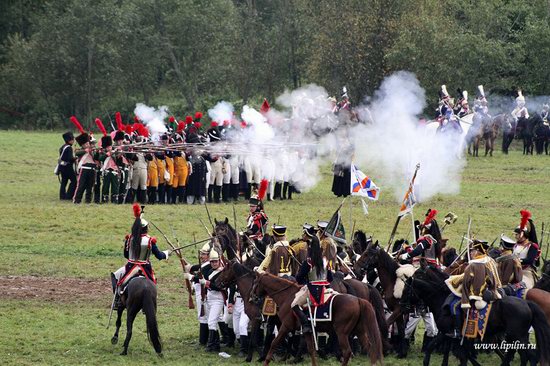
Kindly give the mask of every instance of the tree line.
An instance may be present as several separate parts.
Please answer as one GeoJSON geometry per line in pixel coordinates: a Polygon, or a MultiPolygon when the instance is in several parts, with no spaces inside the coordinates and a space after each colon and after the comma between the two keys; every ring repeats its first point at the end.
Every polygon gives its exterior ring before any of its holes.
{"type": "Polygon", "coordinates": [[[172,113],[181,118],[197,110],[204,110],[221,100],[229,101],[238,107],[248,103],[258,107],[265,96],[271,101],[286,89],[293,89],[313,82],[326,88],[330,94],[337,96],[345,84],[354,105],[374,92],[384,77],[398,70],[409,70],[417,75],[429,98],[428,116],[437,102],[437,92],[441,84],[447,84],[451,93],[458,87],[468,90],[473,97],[477,84],[485,84],[487,92],[508,95],[517,87],[532,95],[550,95],[548,61],[550,57],[550,4],[547,0],[521,1],[497,0],[476,1],[440,0],[156,0],[2,0],[0,7],[0,128],[54,129],[69,126],[68,117],[74,114],[90,126],[95,117],[111,118],[116,110],[129,117],[138,101],[152,106],[167,105],[172,113]]]}

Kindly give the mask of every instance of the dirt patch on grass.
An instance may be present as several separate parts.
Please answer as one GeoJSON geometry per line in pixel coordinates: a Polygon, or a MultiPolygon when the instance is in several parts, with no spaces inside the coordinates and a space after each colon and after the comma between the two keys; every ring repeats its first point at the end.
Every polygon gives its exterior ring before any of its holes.
{"type": "Polygon", "coordinates": [[[0,300],[33,300],[51,302],[102,302],[109,296],[111,287],[109,282],[105,280],[96,280],[72,278],[58,278],[46,277],[24,276],[0,276],[0,300]]]}

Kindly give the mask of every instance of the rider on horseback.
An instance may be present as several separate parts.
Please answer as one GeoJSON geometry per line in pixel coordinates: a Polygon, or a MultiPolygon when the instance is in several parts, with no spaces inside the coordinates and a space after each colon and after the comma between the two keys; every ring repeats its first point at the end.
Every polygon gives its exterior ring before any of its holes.
{"type": "Polygon", "coordinates": [[[290,276],[292,272],[291,260],[294,254],[286,238],[286,227],[281,225],[273,225],[272,231],[275,242],[271,248],[267,248],[265,259],[262,262],[258,267],[258,272],[266,271],[271,274],[281,277],[286,276],[290,276]]]}
{"type": "Polygon", "coordinates": [[[319,238],[323,257],[325,257],[331,270],[338,270],[338,265],[337,254],[338,248],[334,240],[327,234],[326,229],[329,223],[326,221],[317,221],[317,237],[319,238]]]}
{"type": "Polygon", "coordinates": [[[541,251],[537,243],[537,237],[535,227],[533,222],[531,219],[531,213],[525,209],[521,211],[522,218],[519,226],[515,229],[516,237],[516,245],[514,246],[513,253],[518,257],[521,262],[523,273],[523,280],[525,283],[527,289],[533,288],[535,283],[537,280],[537,267],[541,251]]]}
{"type": "Polygon", "coordinates": [[[529,118],[529,114],[527,109],[525,105],[526,105],[525,97],[522,95],[522,91],[518,89],[517,93],[518,95],[516,98],[516,108],[512,111],[512,115],[516,120],[516,122],[519,118],[523,118],[527,119],[529,118]]]}
{"type": "Polygon", "coordinates": [[[488,103],[485,94],[484,90],[483,85],[478,85],[478,92],[476,98],[474,102],[474,112],[476,113],[485,115],[488,114],[488,103]]]}
{"type": "Polygon", "coordinates": [[[512,252],[516,243],[515,241],[503,235],[502,234],[500,244],[502,250],[499,257],[496,260],[498,268],[499,277],[505,289],[505,292],[509,295],[515,295],[521,297],[524,291],[525,285],[522,281],[523,277],[521,262],[517,256],[512,252]]]}
{"type": "Polygon", "coordinates": [[[267,180],[262,180],[259,191],[257,195],[253,195],[249,200],[249,204],[250,212],[247,221],[247,229],[245,233],[252,240],[256,239],[261,240],[265,232],[268,219],[268,217],[265,213],[263,203],[262,201],[267,191],[267,180]]]}
{"type": "Polygon", "coordinates": [[[156,284],[156,279],[149,258],[152,253],[157,259],[161,260],[168,259],[171,250],[160,252],[156,244],[156,238],[148,235],[148,222],[142,218],[143,213],[139,206],[136,202],[133,206],[133,210],[135,218],[131,235],[126,235],[124,250],[124,255],[128,260],[127,264],[111,274],[111,279],[114,293],[116,289],[119,289],[115,296],[115,305],[124,286],[128,283],[130,279],[140,274],[140,273],[156,284]]]}
{"type": "Polygon", "coordinates": [[[333,275],[331,269],[329,268],[327,258],[322,255],[321,247],[318,238],[312,234],[309,241],[308,256],[307,260],[303,262],[297,274],[296,279],[298,283],[304,285],[296,294],[291,307],[301,324],[303,333],[312,333],[311,325],[301,307],[307,303],[308,299],[311,294],[311,299],[314,305],[320,305],[324,303],[325,288],[333,279],[333,275]]]}
{"type": "Polygon", "coordinates": [[[426,218],[423,224],[419,225],[420,235],[416,242],[416,247],[411,251],[400,255],[399,260],[406,262],[412,259],[413,264],[418,265],[420,258],[424,258],[430,265],[439,266],[439,257],[441,250],[441,246],[442,240],[440,231],[435,217],[438,211],[433,209],[429,209],[426,215],[426,218]],[[420,257],[417,259],[414,257],[420,257]]]}

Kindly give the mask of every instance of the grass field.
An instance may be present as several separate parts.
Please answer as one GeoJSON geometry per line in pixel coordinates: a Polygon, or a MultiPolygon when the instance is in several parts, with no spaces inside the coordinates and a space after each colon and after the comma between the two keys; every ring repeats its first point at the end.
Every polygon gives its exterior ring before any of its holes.
{"type": "MultiPolygon", "coordinates": [[[[128,357],[120,357],[121,345],[110,345],[113,329],[106,330],[108,311],[112,297],[108,278],[109,272],[123,265],[122,240],[134,221],[130,205],[75,205],[58,200],[58,181],[53,172],[59,147],[62,143],[60,133],[1,132],[0,136],[0,220],[3,230],[0,241],[3,252],[0,267],[0,279],[7,281],[17,279],[32,286],[30,277],[10,277],[15,276],[36,276],[38,284],[48,283],[51,288],[43,289],[46,294],[19,296],[19,287],[0,295],[0,363],[12,365],[143,364],[227,365],[242,364],[239,358],[222,359],[194,347],[198,330],[195,312],[185,308],[185,295],[181,283],[181,270],[178,260],[153,263],[159,282],[159,326],[165,349],[163,359],[158,358],[147,341],[143,316],[138,317],[128,357]],[[54,283],[77,281],[90,285],[90,291],[56,295],[54,283]]],[[[535,223],[550,222],[550,156],[522,156],[520,151],[514,149],[508,157],[498,152],[491,158],[469,158],[462,180],[460,194],[453,196],[440,196],[416,206],[417,217],[431,207],[439,210],[443,214],[451,210],[459,216],[458,222],[444,231],[451,245],[458,245],[466,229],[468,214],[473,218],[472,231],[476,237],[491,241],[502,232],[512,237],[512,230],[519,222],[519,210],[526,208],[532,211],[535,223]]],[[[302,223],[328,218],[341,201],[330,193],[331,175],[328,166],[324,171],[322,182],[309,192],[298,195],[291,201],[266,202],[266,210],[272,222],[278,220],[289,227],[290,238],[299,236],[302,223]]],[[[205,230],[198,220],[208,221],[204,207],[182,205],[158,206],[147,206],[146,217],[171,236],[172,228],[182,244],[205,237],[205,230]]],[[[382,189],[380,201],[370,204],[368,217],[364,216],[359,202],[355,201],[352,213],[357,228],[367,231],[385,243],[393,225],[398,208],[392,194],[383,192],[384,182],[376,179],[376,172],[367,172],[382,189]]],[[[405,361],[391,356],[385,359],[387,365],[419,364],[422,357],[417,343],[412,353],[405,361]]],[[[232,204],[209,205],[212,215],[220,220],[227,216],[233,222],[232,204]]],[[[236,206],[238,227],[244,227],[248,208],[242,201],[236,206]]],[[[368,364],[367,358],[361,356],[353,359],[352,364],[368,364]]],[[[196,258],[196,249],[190,248],[184,253],[187,258],[196,258]]],[[[497,361],[496,356],[481,357],[482,364],[497,361]]],[[[350,207],[346,205],[344,212],[347,228],[350,207]]],[[[168,245],[159,237],[161,251],[168,245]]],[[[406,236],[408,225],[402,227],[401,234],[406,236]]],[[[432,364],[440,364],[440,358],[436,357],[432,364]]],[[[161,236],[153,230],[151,234],[161,236]]]]}

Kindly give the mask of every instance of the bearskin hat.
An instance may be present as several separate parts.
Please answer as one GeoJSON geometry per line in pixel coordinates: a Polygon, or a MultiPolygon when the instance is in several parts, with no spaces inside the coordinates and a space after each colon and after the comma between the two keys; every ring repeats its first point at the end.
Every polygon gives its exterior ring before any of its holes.
{"type": "Polygon", "coordinates": [[[81,133],[83,134],[78,135],[75,139],[77,142],[81,147],[85,144],[89,142],[90,142],[90,135],[86,133],[81,133]]]}
{"type": "Polygon", "coordinates": [[[113,141],[111,137],[112,136],[106,135],[101,138],[101,147],[105,149],[106,148],[113,145],[113,141]]]}
{"type": "Polygon", "coordinates": [[[66,143],[67,143],[72,140],[74,140],[74,136],[72,132],[69,131],[67,132],[62,135],[63,139],[65,142],[66,143]]]}

